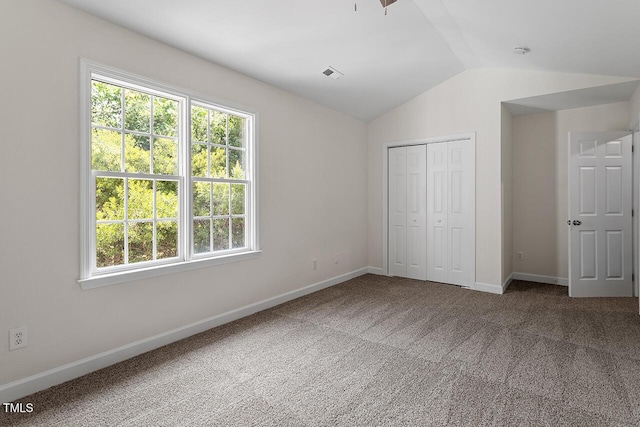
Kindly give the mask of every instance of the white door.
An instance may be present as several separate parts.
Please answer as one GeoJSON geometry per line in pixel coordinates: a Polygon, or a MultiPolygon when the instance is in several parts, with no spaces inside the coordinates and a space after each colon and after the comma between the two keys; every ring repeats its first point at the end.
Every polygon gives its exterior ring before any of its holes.
{"type": "Polygon", "coordinates": [[[475,145],[468,140],[427,144],[427,280],[472,287],[475,281],[475,145]]]}
{"type": "Polygon", "coordinates": [[[448,222],[448,181],[447,177],[448,163],[447,158],[448,152],[447,143],[432,143],[427,146],[427,226],[427,280],[444,283],[448,281],[448,222]]]}
{"type": "Polygon", "coordinates": [[[426,281],[426,147],[422,145],[405,147],[389,148],[389,270],[391,275],[412,278],[426,281]]]}
{"type": "Polygon", "coordinates": [[[599,297],[633,296],[632,269],[632,136],[626,132],[571,133],[569,137],[569,240],[570,255],[569,278],[569,294],[573,297],[599,297]]]}

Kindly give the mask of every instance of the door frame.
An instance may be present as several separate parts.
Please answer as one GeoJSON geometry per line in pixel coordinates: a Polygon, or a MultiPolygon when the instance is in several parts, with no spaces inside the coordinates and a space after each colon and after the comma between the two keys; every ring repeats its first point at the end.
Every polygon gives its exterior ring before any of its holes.
{"type": "MultiPolygon", "coordinates": [[[[632,199],[633,208],[636,214],[632,219],[632,226],[633,244],[632,248],[634,265],[633,266],[634,279],[633,283],[634,291],[634,297],[640,296],[640,271],[637,270],[640,265],[640,174],[640,155],[634,152],[632,163],[632,199]]],[[[634,151],[640,140],[640,114],[633,118],[629,126],[629,130],[632,134],[632,146],[634,151]]],[[[640,314],[640,306],[639,311],[640,314]]]]}
{"type": "MultiPolygon", "coordinates": [[[[382,209],[383,215],[382,240],[382,262],[383,268],[382,274],[389,277],[388,252],[388,244],[389,240],[388,227],[388,197],[389,193],[388,184],[388,152],[389,148],[405,146],[422,145],[433,143],[460,141],[468,141],[475,146],[476,140],[476,132],[469,132],[442,136],[395,141],[383,143],[382,147],[383,151],[382,159],[383,181],[382,185],[383,191],[382,209]]],[[[474,279],[472,282],[475,286],[476,252],[476,248],[474,247],[474,263],[473,269],[474,273],[474,279]]],[[[473,193],[475,198],[476,192],[475,183],[473,193]]],[[[476,245],[476,240],[474,235],[474,246],[476,245]]],[[[474,215],[474,222],[476,222],[476,215],[474,215]]]]}

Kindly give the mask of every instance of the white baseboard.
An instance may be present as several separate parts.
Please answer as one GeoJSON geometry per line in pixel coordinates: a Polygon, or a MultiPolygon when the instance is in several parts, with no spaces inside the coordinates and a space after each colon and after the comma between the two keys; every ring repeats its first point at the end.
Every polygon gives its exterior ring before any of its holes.
{"type": "Polygon", "coordinates": [[[534,274],[522,273],[516,272],[512,273],[512,280],[519,280],[535,282],[540,283],[557,285],[564,286],[568,286],[568,278],[563,278],[551,276],[547,276],[534,274]]]}
{"type": "Polygon", "coordinates": [[[475,284],[472,289],[478,291],[486,292],[496,294],[502,294],[505,292],[504,291],[503,287],[499,285],[489,284],[479,282],[475,282],[475,284]]]}
{"type": "Polygon", "coordinates": [[[380,275],[384,275],[383,270],[382,268],[372,267],[367,267],[367,271],[369,274],[380,275]]]}
{"type": "Polygon", "coordinates": [[[369,272],[369,268],[366,267],[313,284],[263,301],[252,304],[215,316],[111,350],[54,368],[26,378],[0,385],[0,403],[13,401],[20,398],[79,377],[174,342],[267,309],[289,301],[335,285],[365,274],[369,272]]]}
{"type": "Polygon", "coordinates": [[[513,273],[505,280],[505,281],[502,286],[502,293],[506,292],[507,288],[508,288],[513,280],[514,280],[513,273]]]}

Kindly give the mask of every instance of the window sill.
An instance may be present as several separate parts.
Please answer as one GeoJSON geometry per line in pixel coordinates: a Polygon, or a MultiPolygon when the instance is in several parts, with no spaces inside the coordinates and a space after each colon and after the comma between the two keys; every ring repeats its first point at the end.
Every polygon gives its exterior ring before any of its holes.
{"type": "Polygon", "coordinates": [[[245,252],[221,256],[214,258],[201,259],[178,263],[151,267],[132,271],[126,271],[115,273],[95,276],[78,280],[83,290],[91,289],[138,280],[161,276],[186,271],[246,260],[256,258],[263,252],[260,249],[255,251],[245,252]]]}

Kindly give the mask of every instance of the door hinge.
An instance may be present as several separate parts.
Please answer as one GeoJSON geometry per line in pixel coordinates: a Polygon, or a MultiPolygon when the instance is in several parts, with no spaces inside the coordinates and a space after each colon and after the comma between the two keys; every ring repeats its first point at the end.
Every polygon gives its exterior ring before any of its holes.
{"type": "Polygon", "coordinates": [[[635,150],[635,148],[633,144],[632,143],[631,148],[632,154],[635,150]]]}
{"type": "Polygon", "coordinates": [[[632,281],[635,281],[635,274],[632,274],[632,281]]]}
{"type": "Polygon", "coordinates": [[[632,217],[634,217],[635,213],[634,209],[632,209],[632,217]]]}

